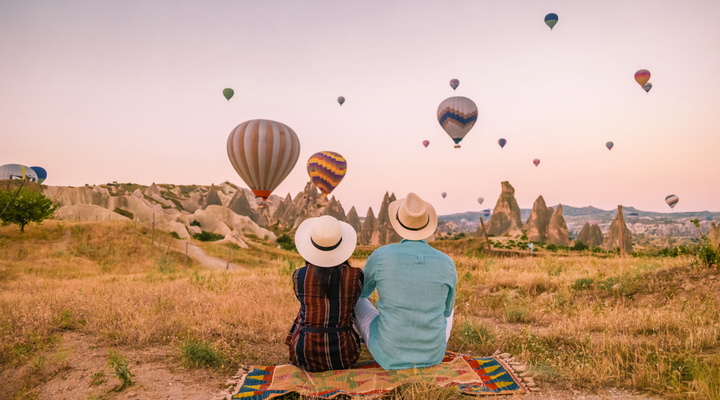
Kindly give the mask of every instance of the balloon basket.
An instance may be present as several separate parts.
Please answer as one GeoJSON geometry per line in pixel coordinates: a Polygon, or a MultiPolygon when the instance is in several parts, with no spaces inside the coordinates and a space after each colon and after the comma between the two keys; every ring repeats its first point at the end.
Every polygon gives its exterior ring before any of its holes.
{"type": "Polygon", "coordinates": [[[461,148],[461,146],[459,145],[455,145],[454,148],[461,148]]]}

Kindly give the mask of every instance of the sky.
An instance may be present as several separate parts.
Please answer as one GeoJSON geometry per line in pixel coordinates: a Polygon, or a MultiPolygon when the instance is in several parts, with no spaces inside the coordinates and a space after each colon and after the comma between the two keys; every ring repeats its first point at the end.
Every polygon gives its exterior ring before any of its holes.
{"type": "Polygon", "coordinates": [[[335,151],[347,158],[348,173],[333,193],[348,211],[354,205],[362,217],[371,205],[376,215],[386,190],[400,198],[413,191],[434,205],[440,215],[494,207],[504,180],[512,183],[519,206],[529,209],[540,194],[549,205],[593,206],[609,210],[621,204],[649,211],[671,211],[663,199],[671,193],[681,198],[674,211],[720,211],[720,3],[716,1],[623,0],[583,1],[544,0],[358,1],[113,1],[0,1],[0,162],[43,166],[48,172],[47,185],[101,184],[111,182],[205,184],[229,181],[246,187],[228,160],[225,141],[235,125],[257,117],[279,121],[295,130],[302,146],[298,163],[274,194],[296,196],[309,180],[305,164],[316,151],[335,151]],[[479,119],[457,150],[435,117],[439,103],[451,96],[467,96],[478,105],[479,119]],[[653,88],[648,94],[632,78],[637,69],[649,69],[653,88]],[[560,17],[552,32],[544,22],[544,15],[553,12],[560,17]],[[236,94],[228,103],[221,93],[228,86],[236,94]],[[461,84],[454,92],[448,82],[455,77],[461,84]],[[502,137],[508,141],[503,150],[496,142],[502,137]],[[339,95],[347,99],[342,107],[335,101],[339,95]],[[604,146],[607,141],[615,142],[611,152],[604,146]]]}

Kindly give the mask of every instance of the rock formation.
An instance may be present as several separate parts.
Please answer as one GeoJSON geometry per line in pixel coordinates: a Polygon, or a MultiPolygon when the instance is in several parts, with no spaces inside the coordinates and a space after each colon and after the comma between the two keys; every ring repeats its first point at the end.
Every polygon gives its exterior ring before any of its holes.
{"type": "Polygon", "coordinates": [[[633,251],[631,232],[628,229],[625,223],[621,207],[620,206],[618,212],[613,220],[601,246],[602,250],[611,251],[616,248],[620,248],[627,253],[633,251]],[[622,236],[621,233],[621,228],[622,230],[622,236]]]}
{"type": "Polygon", "coordinates": [[[97,205],[85,204],[80,203],[70,206],[66,206],[57,210],[55,214],[55,219],[77,222],[100,221],[106,221],[110,220],[117,221],[130,221],[130,219],[124,216],[104,208],[97,205]]]}
{"type": "Polygon", "coordinates": [[[228,205],[228,208],[237,214],[243,216],[252,217],[253,214],[253,210],[247,198],[242,190],[239,190],[235,192],[228,205]]]}
{"type": "Polygon", "coordinates": [[[502,190],[493,212],[490,222],[486,224],[487,233],[497,236],[502,236],[506,234],[513,235],[520,235],[522,226],[520,209],[514,197],[514,188],[506,181],[502,183],[502,190]]]}
{"type": "Polygon", "coordinates": [[[375,216],[371,207],[368,210],[366,217],[359,235],[358,236],[358,243],[362,245],[370,245],[373,240],[373,235],[376,234],[375,226],[376,224],[376,220],[375,216]]]}
{"type": "Polygon", "coordinates": [[[563,209],[561,204],[559,204],[551,216],[548,228],[547,243],[556,245],[557,246],[568,246],[570,245],[568,228],[563,216],[563,209]]]}
{"type": "Polygon", "coordinates": [[[209,206],[214,205],[222,206],[223,205],[216,188],[214,185],[212,185],[206,197],[203,205],[203,209],[205,209],[209,206]]]}
{"type": "Polygon", "coordinates": [[[531,215],[524,227],[529,241],[545,243],[548,237],[548,228],[553,212],[553,208],[547,207],[543,197],[539,196],[534,203],[531,215]]]}
{"type": "Polygon", "coordinates": [[[713,222],[710,227],[709,237],[713,246],[714,249],[719,250],[720,248],[720,224],[717,225],[713,222]]]}
{"type": "Polygon", "coordinates": [[[379,212],[376,227],[377,234],[377,243],[370,243],[373,245],[384,245],[386,244],[400,242],[402,239],[393,228],[390,222],[390,217],[388,213],[389,204],[396,200],[394,193],[390,195],[386,192],[379,212]]]}
{"type": "Polygon", "coordinates": [[[232,233],[231,237],[235,238],[249,234],[253,234],[262,240],[267,235],[270,242],[276,242],[275,234],[259,226],[247,216],[241,216],[236,214],[226,207],[212,205],[203,210],[198,210],[190,217],[195,221],[199,222],[203,231],[211,232],[226,236],[232,233]],[[239,232],[233,233],[236,229],[239,232]]]}
{"type": "Polygon", "coordinates": [[[272,216],[271,223],[276,223],[280,228],[294,230],[306,219],[323,215],[325,208],[329,202],[327,198],[323,197],[315,185],[310,180],[306,185],[303,191],[299,193],[291,203],[288,203],[284,206],[281,205],[284,209],[282,213],[276,213],[272,216]]]}
{"type": "Polygon", "coordinates": [[[603,241],[603,236],[601,231],[599,227],[595,224],[590,224],[586,221],[575,242],[580,242],[589,247],[590,248],[597,247],[601,245],[603,241]]]}
{"type": "Polygon", "coordinates": [[[346,218],[344,210],[340,202],[336,200],[334,196],[333,196],[325,208],[323,215],[329,215],[341,221],[346,222],[346,218]]]}
{"type": "Polygon", "coordinates": [[[142,193],[146,196],[167,207],[174,207],[174,203],[172,201],[165,199],[161,196],[161,192],[159,187],[153,182],[151,186],[150,186],[142,193]]]}
{"type": "Polygon", "coordinates": [[[675,242],[674,238],[670,235],[669,234],[664,242],[664,248],[671,249],[673,249],[675,244],[675,242]]]}
{"type": "Polygon", "coordinates": [[[353,227],[353,228],[357,233],[359,238],[361,230],[362,227],[360,222],[359,217],[354,206],[350,209],[350,210],[346,218],[346,222],[353,227]]]}

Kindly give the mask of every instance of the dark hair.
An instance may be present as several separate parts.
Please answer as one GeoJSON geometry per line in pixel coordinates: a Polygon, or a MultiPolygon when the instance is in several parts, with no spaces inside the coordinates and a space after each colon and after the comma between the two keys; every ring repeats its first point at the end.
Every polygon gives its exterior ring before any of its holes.
{"type": "Polygon", "coordinates": [[[322,284],[325,293],[327,297],[336,297],[339,295],[340,277],[340,269],[348,264],[347,261],[336,266],[330,267],[316,267],[316,275],[322,284]]]}

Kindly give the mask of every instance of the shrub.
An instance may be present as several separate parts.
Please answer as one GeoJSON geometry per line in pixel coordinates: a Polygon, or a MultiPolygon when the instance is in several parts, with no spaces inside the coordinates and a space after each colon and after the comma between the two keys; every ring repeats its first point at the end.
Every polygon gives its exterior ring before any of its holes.
{"type": "Polygon", "coordinates": [[[592,278],[580,278],[573,283],[572,288],[578,290],[586,289],[592,287],[596,281],[592,278]]]}
{"type": "Polygon", "coordinates": [[[548,251],[557,252],[558,248],[559,247],[553,244],[548,244],[546,248],[548,251]]]}
{"type": "Polygon", "coordinates": [[[132,220],[134,220],[134,214],[131,212],[130,211],[119,208],[115,208],[114,211],[114,212],[124,216],[132,220]]]}
{"type": "Polygon", "coordinates": [[[200,241],[207,242],[220,240],[224,238],[224,236],[220,234],[216,234],[211,232],[202,231],[201,233],[193,235],[193,238],[200,241]]]}
{"type": "Polygon", "coordinates": [[[582,251],[587,250],[590,248],[582,242],[578,241],[571,247],[571,250],[578,251],[582,251]]]}
{"type": "Polygon", "coordinates": [[[194,226],[201,227],[200,221],[199,223],[197,220],[194,220],[190,222],[190,226],[194,226]]]}
{"type": "Polygon", "coordinates": [[[184,360],[188,365],[195,368],[208,367],[212,368],[222,366],[224,362],[224,357],[211,344],[197,340],[185,340],[181,346],[181,353],[184,360]]]}
{"type": "Polygon", "coordinates": [[[277,242],[281,247],[282,249],[290,251],[296,251],[296,247],[294,243],[293,239],[290,235],[286,234],[282,234],[277,238],[277,242]]]}
{"type": "Polygon", "coordinates": [[[135,375],[129,370],[129,362],[126,357],[122,356],[114,349],[108,349],[109,355],[108,360],[108,364],[113,371],[112,373],[122,384],[114,389],[117,391],[121,391],[133,384],[132,379],[135,375]]]}
{"type": "Polygon", "coordinates": [[[174,231],[172,232],[171,233],[171,237],[175,239],[181,239],[178,233],[174,231]]]}

